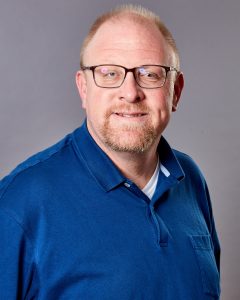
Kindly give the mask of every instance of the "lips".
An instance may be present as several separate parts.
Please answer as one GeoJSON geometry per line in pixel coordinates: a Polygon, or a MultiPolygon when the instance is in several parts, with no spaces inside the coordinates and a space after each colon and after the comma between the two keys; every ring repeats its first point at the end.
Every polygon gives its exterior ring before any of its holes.
{"type": "Polygon", "coordinates": [[[138,117],[142,117],[146,115],[146,113],[138,113],[140,112],[132,113],[118,112],[118,113],[116,112],[115,114],[121,117],[131,118],[138,117]]]}

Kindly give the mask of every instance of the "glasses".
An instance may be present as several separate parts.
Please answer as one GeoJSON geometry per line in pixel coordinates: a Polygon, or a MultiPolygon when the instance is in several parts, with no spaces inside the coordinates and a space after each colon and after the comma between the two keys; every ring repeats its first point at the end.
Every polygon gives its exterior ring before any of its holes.
{"type": "Polygon", "coordinates": [[[81,68],[83,71],[88,70],[92,71],[94,81],[97,86],[103,88],[116,88],[120,87],[123,83],[125,79],[128,72],[132,72],[134,76],[135,80],[139,86],[143,88],[150,89],[161,88],[165,84],[168,73],[172,71],[179,72],[175,67],[159,65],[144,65],[137,67],[129,69],[120,65],[112,65],[102,64],[104,65],[88,66],[84,66],[81,68]]]}

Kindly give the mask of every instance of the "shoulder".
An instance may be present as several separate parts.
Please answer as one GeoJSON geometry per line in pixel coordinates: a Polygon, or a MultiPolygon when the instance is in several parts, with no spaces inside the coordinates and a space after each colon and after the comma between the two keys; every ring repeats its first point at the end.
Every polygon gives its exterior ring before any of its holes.
{"type": "Polygon", "coordinates": [[[188,155],[179,151],[174,150],[174,152],[185,173],[185,177],[182,183],[184,185],[184,189],[197,201],[199,208],[200,208],[211,231],[212,221],[213,217],[212,214],[212,210],[211,201],[208,188],[207,183],[203,174],[199,167],[192,158],[188,155]]]}
{"type": "Polygon", "coordinates": [[[208,211],[210,204],[210,199],[209,192],[206,180],[200,168],[196,162],[188,155],[184,153],[174,149],[174,153],[178,160],[185,174],[184,179],[181,183],[183,188],[184,185],[184,190],[191,195],[197,200],[199,205],[201,206],[203,210],[207,209],[208,211]]]}
{"type": "Polygon", "coordinates": [[[203,174],[200,168],[196,162],[194,161],[192,157],[187,154],[182,152],[175,149],[173,151],[181,166],[185,174],[186,181],[187,180],[196,181],[196,182],[205,184],[205,179],[203,174]]]}
{"type": "Polygon", "coordinates": [[[0,208],[3,201],[6,195],[10,194],[15,196],[20,196],[20,190],[22,195],[24,192],[29,193],[32,189],[36,188],[41,185],[42,181],[47,182],[54,172],[56,173],[63,163],[65,158],[70,150],[72,141],[72,135],[70,134],[55,144],[48,148],[32,156],[20,164],[9,174],[0,181],[0,208]]]}
{"type": "Polygon", "coordinates": [[[46,220],[49,222],[54,222],[54,217],[57,210],[63,210],[68,199],[68,192],[72,190],[69,185],[70,179],[75,178],[74,173],[72,176],[72,171],[76,173],[79,169],[73,144],[73,134],[71,133],[54,145],[32,156],[18,166],[0,182],[0,206],[1,224],[0,229],[9,232],[8,228],[10,225],[14,228],[19,228],[31,241],[35,241],[39,234],[44,231],[46,220]]]}

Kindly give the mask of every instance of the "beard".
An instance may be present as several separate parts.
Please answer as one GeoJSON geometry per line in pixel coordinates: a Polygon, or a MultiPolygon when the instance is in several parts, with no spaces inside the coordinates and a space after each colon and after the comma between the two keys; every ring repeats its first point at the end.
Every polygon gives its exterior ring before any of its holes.
{"type": "Polygon", "coordinates": [[[113,150],[119,152],[138,153],[138,154],[146,152],[158,140],[160,135],[158,131],[154,126],[151,121],[149,109],[144,104],[136,103],[133,108],[125,105],[120,107],[112,108],[107,111],[104,122],[100,129],[100,133],[104,143],[108,147],[113,150]],[[117,123],[117,120],[112,120],[111,116],[113,112],[121,112],[130,113],[134,111],[143,112],[148,114],[147,118],[142,122],[121,122],[117,123]]]}

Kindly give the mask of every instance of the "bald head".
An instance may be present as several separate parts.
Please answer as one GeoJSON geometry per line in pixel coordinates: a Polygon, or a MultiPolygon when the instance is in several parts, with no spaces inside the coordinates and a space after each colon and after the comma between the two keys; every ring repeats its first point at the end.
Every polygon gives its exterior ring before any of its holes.
{"type": "MultiPolygon", "coordinates": [[[[122,5],[111,11],[104,14],[98,18],[96,20],[91,27],[88,34],[85,39],[81,48],[80,61],[81,67],[85,62],[85,55],[89,45],[100,28],[105,24],[118,24],[123,22],[130,21],[138,25],[138,30],[139,38],[143,39],[147,38],[144,35],[144,28],[148,27],[155,28],[155,32],[154,37],[157,40],[160,36],[169,47],[169,55],[173,55],[174,65],[178,70],[180,66],[179,58],[179,54],[177,49],[176,44],[170,32],[158,16],[149,10],[142,7],[138,5],[122,5]]],[[[112,26],[112,30],[116,30],[116,26],[112,26]]],[[[115,34],[118,35],[117,31],[115,34]]],[[[151,46],[149,44],[149,49],[151,46]]]]}

